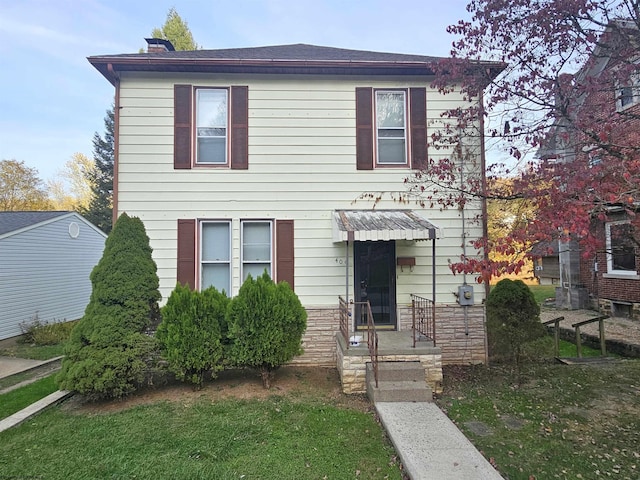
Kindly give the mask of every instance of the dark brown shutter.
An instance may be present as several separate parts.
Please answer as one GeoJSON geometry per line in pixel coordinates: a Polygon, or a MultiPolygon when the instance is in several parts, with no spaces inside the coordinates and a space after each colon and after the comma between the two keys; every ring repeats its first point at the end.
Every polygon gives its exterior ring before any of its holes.
{"type": "Polygon", "coordinates": [[[410,88],[410,132],[411,150],[410,167],[414,169],[421,169],[426,166],[427,154],[427,139],[426,116],[426,88],[410,88]]]}
{"type": "Polygon", "coordinates": [[[188,285],[191,289],[195,289],[196,253],[196,221],[193,219],[179,219],[177,226],[177,282],[183,285],[188,285]]]}
{"type": "Polygon", "coordinates": [[[191,85],[174,85],[174,169],[191,169],[192,132],[192,89],[191,85]]]}
{"type": "Polygon", "coordinates": [[[356,90],[356,164],[358,170],[369,170],[373,169],[373,142],[372,87],[358,87],[356,90]]]}
{"type": "Polygon", "coordinates": [[[231,89],[231,130],[230,134],[231,150],[230,165],[232,169],[248,169],[248,86],[233,86],[231,89]]]}
{"type": "Polygon", "coordinates": [[[293,220],[276,220],[276,268],[277,282],[286,281],[294,290],[294,224],[293,220]]]}

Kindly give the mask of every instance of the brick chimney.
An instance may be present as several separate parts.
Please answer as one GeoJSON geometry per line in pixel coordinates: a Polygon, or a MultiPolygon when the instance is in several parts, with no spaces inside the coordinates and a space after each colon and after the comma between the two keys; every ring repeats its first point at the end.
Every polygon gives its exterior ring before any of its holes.
{"type": "Polygon", "coordinates": [[[147,49],[147,53],[162,53],[171,51],[175,51],[175,49],[171,42],[168,40],[156,38],[145,38],[148,45],[147,49]]]}

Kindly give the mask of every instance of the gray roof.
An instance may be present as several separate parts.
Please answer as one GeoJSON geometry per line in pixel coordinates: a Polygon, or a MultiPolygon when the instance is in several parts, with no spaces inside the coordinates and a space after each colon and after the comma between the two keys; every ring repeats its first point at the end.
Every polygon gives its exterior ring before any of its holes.
{"type": "Polygon", "coordinates": [[[10,211],[8,212],[0,212],[0,235],[4,234],[27,227],[70,213],[67,211],[10,211]]]}
{"type": "MultiPolygon", "coordinates": [[[[184,51],[173,51],[92,56],[88,58],[89,62],[115,86],[121,72],[237,73],[242,74],[281,74],[362,75],[433,75],[435,63],[443,59],[442,57],[357,50],[302,44],[291,44],[259,47],[184,51]]],[[[476,65],[496,76],[505,66],[496,62],[480,62],[476,65]]]]}
{"type": "MultiPolygon", "coordinates": [[[[109,55],[110,58],[140,58],[193,59],[244,60],[278,60],[301,61],[360,62],[432,62],[441,59],[441,57],[356,50],[304,44],[290,44],[286,45],[280,45],[256,47],[183,51],[178,51],[109,55]]],[[[89,58],[101,58],[99,56],[89,58]]]]}

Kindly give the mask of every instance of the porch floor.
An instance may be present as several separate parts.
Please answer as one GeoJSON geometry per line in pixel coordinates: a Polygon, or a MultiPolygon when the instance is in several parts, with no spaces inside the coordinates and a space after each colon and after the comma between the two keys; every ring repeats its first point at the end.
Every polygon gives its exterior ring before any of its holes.
{"type": "MultiPolygon", "coordinates": [[[[436,353],[440,353],[440,347],[434,347],[432,340],[422,340],[416,341],[416,348],[413,347],[413,339],[411,330],[405,331],[378,331],[378,356],[399,355],[427,355],[436,353]]],[[[354,356],[368,356],[369,354],[367,343],[367,331],[358,331],[354,334],[363,338],[359,345],[350,345],[347,347],[345,342],[341,335],[336,336],[345,355],[354,356]]]]}

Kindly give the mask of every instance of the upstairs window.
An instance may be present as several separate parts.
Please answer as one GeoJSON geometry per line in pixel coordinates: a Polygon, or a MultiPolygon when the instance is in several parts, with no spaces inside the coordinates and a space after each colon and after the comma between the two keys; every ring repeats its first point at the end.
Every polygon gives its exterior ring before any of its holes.
{"type": "Polygon", "coordinates": [[[228,89],[198,88],[196,92],[196,164],[210,164],[227,165],[228,99],[228,89]]]}
{"type": "Polygon", "coordinates": [[[174,89],[174,169],[191,169],[195,167],[228,167],[232,169],[248,169],[248,86],[232,86],[228,88],[212,87],[196,87],[186,84],[175,84],[174,89]]]}
{"type": "Polygon", "coordinates": [[[357,87],[355,91],[356,121],[356,170],[372,170],[378,167],[386,168],[392,167],[422,169],[427,158],[426,87],[413,87],[406,89],[375,89],[371,87],[357,87]]]}
{"type": "Polygon", "coordinates": [[[377,90],[375,98],[375,111],[377,146],[377,163],[380,165],[406,165],[407,161],[407,118],[406,91],[391,91],[377,90]]]}
{"type": "Polygon", "coordinates": [[[613,222],[607,223],[605,227],[606,231],[607,265],[607,270],[609,274],[637,275],[637,270],[635,248],[632,233],[632,225],[627,221],[613,222]]]}

